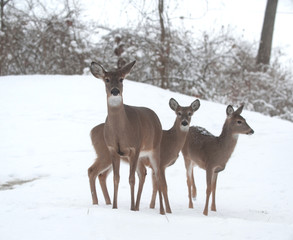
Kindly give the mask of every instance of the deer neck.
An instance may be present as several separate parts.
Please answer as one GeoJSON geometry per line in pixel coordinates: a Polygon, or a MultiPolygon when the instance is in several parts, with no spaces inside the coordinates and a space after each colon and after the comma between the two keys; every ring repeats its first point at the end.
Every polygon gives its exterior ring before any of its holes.
{"type": "Polygon", "coordinates": [[[174,149],[178,148],[180,150],[178,150],[179,152],[182,148],[185,142],[186,137],[188,133],[188,129],[186,126],[186,129],[182,129],[180,121],[179,121],[176,119],[171,129],[168,130],[169,134],[169,137],[172,138],[172,144],[173,142],[174,146],[169,146],[174,149]]]}
{"type": "Polygon", "coordinates": [[[113,123],[118,123],[113,126],[118,126],[122,124],[122,123],[126,121],[122,121],[127,119],[127,116],[125,111],[125,109],[122,98],[119,104],[116,104],[118,103],[113,104],[113,99],[109,99],[110,98],[109,96],[107,103],[108,113],[107,121],[113,123]]]}
{"type": "Polygon", "coordinates": [[[233,134],[233,133],[229,127],[229,125],[225,123],[223,127],[222,131],[219,137],[218,136],[219,144],[224,155],[224,158],[226,161],[227,162],[232,154],[237,143],[238,138],[238,134],[233,134]]]}

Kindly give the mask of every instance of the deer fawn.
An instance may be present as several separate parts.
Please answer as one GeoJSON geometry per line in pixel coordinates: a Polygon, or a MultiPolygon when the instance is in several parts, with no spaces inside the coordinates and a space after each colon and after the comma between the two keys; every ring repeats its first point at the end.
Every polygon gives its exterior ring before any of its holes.
{"type": "Polygon", "coordinates": [[[161,188],[162,190],[159,165],[160,157],[160,143],[162,136],[162,129],[160,121],[155,112],[150,109],[142,107],[134,107],[123,104],[123,80],[131,70],[135,63],[134,61],[115,71],[106,71],[102,66],[95,62],[91,62],[91,72],[95,77],[103,80],[105,84],[107,97],[107,103],[108,115],[105,122],[104,129],[104,135],[105,145],[109,151],[109,156],[112,162],[114,177],[114,187],[113,208],[117,208],[117,203],[118,189],[120,178],[119,172],[120,168],[120,157],[126,158],[130,165],[129,181],[131,192],[131,210],[136,210],[135,205],[134,193],[135,187],[135,174],[139,157],[146,156],[150,159],[151,165],[155,172],[157,183],[159,186],[160,208],[160,213],[164,214],[165,212],[162,201],[161,188]]]}
{"type": "MultiPolygon", "coordinates": [[[[176,118],[174,124],[171,129],[167,130],[163,130],[163,134],[161,142],[160,168],[162,173],[162,180],[164,183],[165,189],[162,189],[162,194],[163,192],[165,203],[167,213],[171,213],[171,210],[168,198],[167,191],[167,185],[165,177],[165,169],[170,166],[174,164],[178,157],[179,153],[184,145],[185,139],[188,133],[190,121],[192,116],[194,112],[198,110],[200,106],[200,102],[198,99],[191,103],[191,105],[187,107],[183,107],[179,105],[175,99],[171,98],[169,102],[170,107],[176,114],[176,118]]],[[[150,206],[150,208],[154,208],[155,204],[156,196],[158,188],[153,173],[153,191],[150,206]]],[[[148,166],[147,159],[143,159],[143,163],[148,166]]]]}
{"type": "Polygon", "coordinates": [[[229,105],[226,110],[227,117],[222,129],[222,133],[217,137],[213,135],[203,128],[199,127],[190,127],[182,152],[184,157],[187,174],[187,181],[189,197],[189,208],[193,208],[192,197],[196,197],[196,188],[194,182],[193,171],[193,167],[197,165],[198,166],[206,171],[206,179],[207,183],[205,207],[203,213],[204,215],[208,215],[209,198],[212,191],[212,201],[211,210],[216,212],[216,205],[215,200],[217,177],[219,172],[224,170],[227,163],[236,145],[239,134],[245,134],[252,135],[254,132],[246,122],[246,120],[240,115],[243,109],[243,105],[241,106],[235,111],[231,105],[229,105]]]}

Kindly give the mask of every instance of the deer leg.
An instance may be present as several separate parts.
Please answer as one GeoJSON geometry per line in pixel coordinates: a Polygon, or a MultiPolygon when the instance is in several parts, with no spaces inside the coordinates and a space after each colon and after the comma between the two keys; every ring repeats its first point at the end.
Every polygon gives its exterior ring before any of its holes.
{"type": "Polygon", "coordinates": [[[139,186],[137,195],[136,204],[135,210],[138,211],[139,211],[139,208],[141,196],[145,180],[146,174],[147,174],[146,169],[143,163],[139,161],[137,171],[138,172],[139,182],[139,186]]]}
{"type": "Polygon", "coordinates": [[[193,208],[192,195],[192,167],[193,166],[189,165],[186,172],[187,176],[187,182],[188,190],[189,204],[189,208],[193,208]]]}
{"type": "Polygon", "coordinates": [[[118,192],[118,188],[120,180],[120,173],[119,175],[120,169],[120,159],[118,155],[117,157],[115,152],[113,153],[112,154],[112,162],[114,177],[113,175],[114,184],[114,188],[113,205],[113,209],[117,209],[117,204],[118,192]]]}
{"type": "Polygon", "coordinates": [[[96,183],[96,178],[98,174],[97,162],[93,162],[95,163],[88,169],[88,174],[90,186],[91,193],[92,199],[92,203],[94,204],[98,204],[98,200],[96,190],[96,186],[95,181],[96,183]]]}
{"type": "Polygon", "coordinates": [[[208,210],[209,200],[212,188],[211,183],[213,175],[213,173],[211,169],[207,169],[206,172],[206,180],[207,184],[206,195],[206,200],[205,207],[203,213],[203,214],[207,216],[208,214],[208,210]]]}
{"type": "Polygon", "coordinates": [[[162,190],[164,198],[166,210],[167,213],[172,213],[169,202],[168,197],[168,192],[166,179],[165,174],[165,169],[163,169],[161,170],[162,180],[163,186],[162,190]]]}
{"type": "Polygon", "coordinates": [[[150,208],[153,208],[151,209],[155,208],[155,205],[156,197],[158,189],[156,177],[155,173],[152,169],[152,181],[153,189],[152,196],[150,204],[150,208]]]}
{"type": "Polygon", "coordinates": [[[197,195],[197,191],[195,183],[193,169],[192,170],[192,197],[195,201],[197,195]]]}
{"type": "Polygon", "coordinates": [[[165,213],[165,211],[163,203],[162,194],[163,184],[164,186],[162,179],[162,175],[160,169],[159,163],[160,157],[160,150],[156,149],[158,150],[155,150],[150,158],[151,165],[153,170],[154,170],[156,182],[156,184],[158,188],[159,197],[160,207],[160,214],[164,215],[165,213]]]}
{"type": "Polygon", "coordinates": [[[189,208],[193,208],[192,195],[192,182],[194,185],[193,172],[193,167],[191,163],[191,160],[186,157],[184,158],[186,170],[187,182],[188,192],[189,204],[189,208]]]}
{"type": "Polygon", "coordinates": [[[110,197],[107,189],[106,180],[108,176],[108,175],[112,169],[111,168],[107,170],[98,176],[99,178],[100,185],[104,196],[105,201],[107,205],[110,205],[111,203],[110,197]]]}
{"type": "Polygon", "coordinates": [[[131,193],[131,210],[135,211],[135,179],[135,175],[137,167],[138,158],[139,154],[138,151],[136,151],[133,153],[131,152],[130,162],[130,166],[129,181],[131,193]]]}
{"type": "Polygon", "coordinates": [[[216,189],[217,179],[218,173],[214,173],[212,188],[212,202],[211,209],[212,211],[216,211],[216,205],[215,201],[216,189]]]}

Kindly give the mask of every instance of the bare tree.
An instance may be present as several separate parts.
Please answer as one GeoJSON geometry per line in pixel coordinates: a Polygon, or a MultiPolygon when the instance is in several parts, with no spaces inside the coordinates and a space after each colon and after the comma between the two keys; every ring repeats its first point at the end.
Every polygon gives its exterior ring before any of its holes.
{"type": "Polygon", "coordinates": [[[267,0],[267,4],[266,7],[264,20],[262,29],[261,38],[258,51],[256,63],[258,65],[260,64],[267,65],[270,63],[270,59],[271,53],[272,43],[274,28],[275,19],[278,0],[267,0]]]}
{"type": "Polygon", "coordinates": [[[4,9],[5,5],[11,0],[1,0],[0,3],[1,18],[0,39],[0,77],[2,74],[2,70],[3,52],[5,41],[5,35],[4,30],[5,32],[4,15],[4,9]]]}

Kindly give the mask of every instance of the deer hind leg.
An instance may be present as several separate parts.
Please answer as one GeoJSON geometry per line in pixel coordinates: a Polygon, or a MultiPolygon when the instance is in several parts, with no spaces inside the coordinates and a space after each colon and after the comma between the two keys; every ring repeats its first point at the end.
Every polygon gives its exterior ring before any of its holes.
{"type": "Polygon", "coordinates": [[[195,200],[197,196],[197,189],[195,183],[193,169],[192,167],[192,198],[195,200]]]}
{"type": "Polygon", "coordinates": [[[92,199],[92,203],[94,204],[98,204],[98,200],[96,190],[96,178],[98,174],[98,170],[99,172],[97,161],[95,161],[93,165],[88,169],[88,176],[89,178],[90,188],[92,199]]]}
{"type": "Polygon", "coordinates": [[[150,204],[150,208],[153,208],[151,209],[155,208],[156,197],[158,189],[156,175],[153,169],[152,171],[152,181],[153,189],[152,196],[150,204]]]}
{"type": "Polygon", "coordinates": [[[161,173],[162,177],[161,176],[163,186],[162,189],[163,194],[164,198],[164,200],[167,214],[168,213],[172,213],[169,202],[168,195],[168,191],[166,179],[165,174],[165,169],[161,169],[161,173]]]}
{"type": "Polygon", "coordinates": [[[189,208],[193,208],[192,195],[192,184],[194,184],[193,173],[193,167],[190,160],[186,158],[184,158],[185,162],[186,171],[187,181],[188,192],[189,204],[189,208]]]}
{"type": "Polygon", "coordinates": [[[206,180],[207,184],[206,195],[206,200],[205,207],[203,213],[203,214],[207,216],[208,214],[208,210],[209,200],[212,189],[212,183],[213,173],[212,169],[207,169],[206,172],[206,180]]]}
{"type": "Polygon", "coordinates": [[[215,201],[216,189],[217,179],[218,173],[214,173],[212,185],[212,202],[211,209],[212,211],[216,211],[216,205],[215,201]]]}
{"type": "Polygon", "coordinates": [[[162,189],[164,188],[164,184],[162,180],[162,175],[160,169],[159,162],[160,154],[159,150],[157,150],[153,152],[152,156],[150,156],[150,160],[152,168],[155,174],[156,184],[158,188],[159,197],[160,207],[160,214],[164,215],[165,213],[164,204],[163,206],[162,189]]]}
{"type": "Polygon", "coordinates": [[[98,175],[100,184],[104,197],[106,204],[109,205],[111,204],[111,200],[109,195],[107,187],[106,180],[109,174],[112,170],[111,165],[109,169],[108,169],[104,172],[98,175]]]}
{"type": "Polygon", "coordinates": [[[137,195],[136,204],[135,210],[138,211],[139,211],[139,208],[141,196],[145,180],[145,179],[147,172],[145,167],[143,163],[140,161],[138,164],[137,171],[139,179],[139,186],[137,195]]]}

